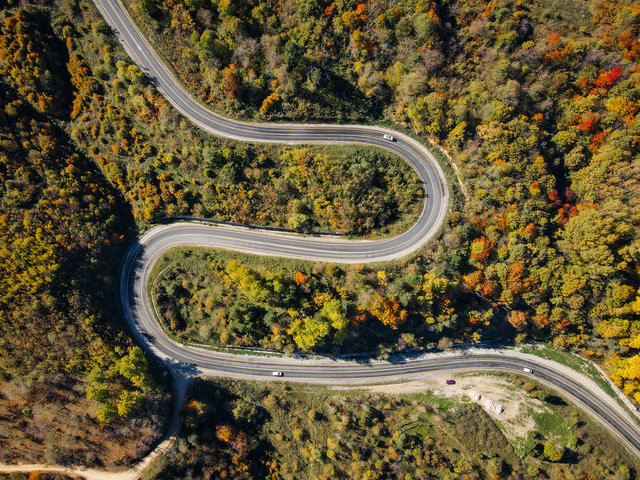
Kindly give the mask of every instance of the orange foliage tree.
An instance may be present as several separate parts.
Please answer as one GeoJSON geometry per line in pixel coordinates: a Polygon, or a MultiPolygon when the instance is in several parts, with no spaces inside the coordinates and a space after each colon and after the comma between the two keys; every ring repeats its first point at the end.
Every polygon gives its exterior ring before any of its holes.
{"type": "Polygon", "coordinates": [[[401,308],[396,296],[394,295],[383,297],[379,295],[376,295],[373,300],[370,308],[370,312],[379,319],[382,323],[395,329],[406,321],[408,317],[408,313],[406,309],[401,308]]]}

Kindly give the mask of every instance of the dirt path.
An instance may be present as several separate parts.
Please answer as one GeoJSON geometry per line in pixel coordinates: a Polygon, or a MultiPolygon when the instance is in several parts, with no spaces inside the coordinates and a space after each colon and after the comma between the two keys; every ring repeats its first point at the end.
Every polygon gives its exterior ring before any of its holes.
{"type": "MultiPolygon", "coordinates": [[[[436,147],[443,153],[446,158],[448,163],[452,168],[459,184],[461,190],[466,200],[470,199],[469,198],[469,194],[467,189],[462,180],[460,171],[458,166],[453,159],[452,155],[449,152],[445,147],[434,139],[429,138],[429,142],[433,144],[436,147]]],[[[417,135],[417,131],[413,133],[417,135]]]]}

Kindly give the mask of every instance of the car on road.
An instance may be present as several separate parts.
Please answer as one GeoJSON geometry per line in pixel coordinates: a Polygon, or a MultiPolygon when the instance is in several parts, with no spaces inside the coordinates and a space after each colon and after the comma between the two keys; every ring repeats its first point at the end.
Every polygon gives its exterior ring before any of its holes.
{"type": "Polygon", "coordinates": [[[391,141],[395,141],[394,137],[388,134],[384,134],[383,137],[386,140],[391,141]]]}
{"type": "Polygon", "coordinates": [[[454,385],[456,383],[455,380],[451,379],[449,379],[444,382],[448,385],[454,385]]]}
{"type": "Polygon", "coordinates": [[[523,370],[524,372],[529,374],[533,373],[532,369],[528,368],[523,368],[523,370]]]}
{"type": "Polygon", "coordinates": [[[283,372],[279,371],[273,371],[272,374],[272,376],[282,377],[284,375],[283,372]]]}

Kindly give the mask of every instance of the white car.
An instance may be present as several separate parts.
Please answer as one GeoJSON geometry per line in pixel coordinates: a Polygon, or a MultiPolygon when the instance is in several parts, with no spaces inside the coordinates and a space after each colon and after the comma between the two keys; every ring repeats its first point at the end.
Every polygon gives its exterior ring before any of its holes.
{"type": "Polygon", "coordinates": [[[528,368],[523,368],[523,370],[524,372],[529,374],[533,373],[532,369],[528,368]]]}
{"type": "Polygon", "coordinates": [[[394,137],[388,134],[384,134],[383,137],[386,140],[391,141],[395,141],[394,137]]]}
{"type": "Polygon", "coordinates": [[[281,377],[284,375],[283,372],[279,371],[273,371],[272,374],[272,376],[281,377]]]}

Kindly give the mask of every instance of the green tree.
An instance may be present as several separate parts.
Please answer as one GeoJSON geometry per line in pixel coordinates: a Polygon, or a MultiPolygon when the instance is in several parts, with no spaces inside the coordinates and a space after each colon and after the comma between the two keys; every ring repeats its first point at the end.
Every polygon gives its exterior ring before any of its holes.
{"type": "Polygon", "coordinates": [[[143,12],[147,14],[153,14],[157,12],[158,8],[155,0],[134,0],[134,7],[139,11],[143,12]]]}
{"type": "Polygon", "coordinates": [[[564,448],[556,446],[553,442],[547,441],[544,445],[544,454],[549,460],[553,462],[557,462],[561,460],[564,454],[564,448]]]}
{"type": "Polygon", "coordinates": [[[100,406],[97,411],[96,414],[97,419],[103,424],[109,424],[113,422],[117,418],[118,412],[117,408],[113,402],[109,400],[100,406]]]}
{"type": "Polygon", "coordinates": [[[330,324],[327,319],[321,316],[298,318],[293,321],[288,329],[288,333],[293,336],[294,341],[301,350],[308,351],[315,349],[323,344],[331,330],[330,324]]]}
{"type": "Polygon", "coordinates": [[[120,395],[116,406],[118,415],[123,416],[130,415],[133,410],[139,407],[142,403],[142,399],[143,397],[142,392],[138,391],[123,390],[120,395]]]}
{"type": "Polygon", "coordinates": [[[419,40],[424,42],[430,40],[437,31],[437,26],[431,17],[426,13],[421,13],[414,18],[414,28],[416,36],[419,40]]]}
{"type": "Polygon", "coordinates": [[[134,346],[136,347],[130,347],[127,354],[120,359],[117,366],[119,373],[130,381],[140,389],[147,390],[153,387],[153,378],[149,370],[149,366],[145,355],[143,351],[140,347],[134,346]]]}

